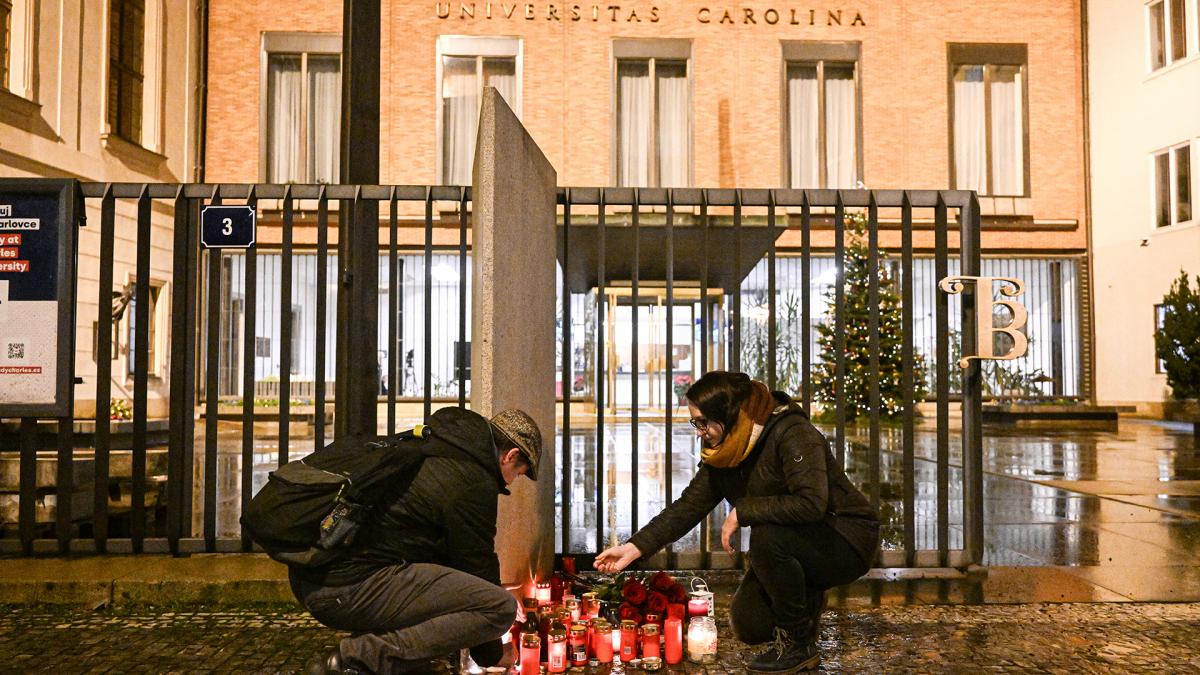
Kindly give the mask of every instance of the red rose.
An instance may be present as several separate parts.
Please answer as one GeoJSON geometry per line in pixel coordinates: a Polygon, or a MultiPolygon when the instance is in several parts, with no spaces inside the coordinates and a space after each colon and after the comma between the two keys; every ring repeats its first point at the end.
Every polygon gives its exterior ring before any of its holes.
{"type": "Polygon", "coordinates": [[[650,613],[662,614],[666,609],[668,604],[668,598],[663,594],[657,591],[651,591],[648,595],[645,606],[647,612],[650,613]]]}
{"type": "Polygon", "coordinates": [[[654,574],[649,581],[649,585],[652,590],[666,593],[675,583],[673,579],[666,573],[661,571],[654,574]]]}
{"type": "Polygon", "coordinates": [[[638,608],[628,602],[621,604],[618,609],[618,614],[621,620],[627,620],[634,621],[640,624],[642,620],[642,614],[638,608]]]}
{"type": "Polygon", "coordinates": [[[688,602],[688,592],[682,585],[676,584],[670,589],[668,596],[672,603],[681,604],[688,602]]]}
{"type": "Polygon", "coordinates": [[[625,582],[622,589],[622,596],[628,602],[634,605],[640,605],[646,600],[646,590],[643,584],[636,580],[631,579],[625,582]]]}

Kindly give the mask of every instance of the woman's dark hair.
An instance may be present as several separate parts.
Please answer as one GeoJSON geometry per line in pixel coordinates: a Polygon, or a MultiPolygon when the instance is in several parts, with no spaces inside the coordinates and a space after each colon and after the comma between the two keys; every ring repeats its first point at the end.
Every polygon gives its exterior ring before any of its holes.
{"type": "Polygon", "coordinates": [[[725,371],[710,371],[690,386],[685,395],[688,400],[696,406],[707,419],[722,424],[727,432],[736,422],[741,404],[748,398],[752,390],[752,380],[746,373],[725,371]]]}

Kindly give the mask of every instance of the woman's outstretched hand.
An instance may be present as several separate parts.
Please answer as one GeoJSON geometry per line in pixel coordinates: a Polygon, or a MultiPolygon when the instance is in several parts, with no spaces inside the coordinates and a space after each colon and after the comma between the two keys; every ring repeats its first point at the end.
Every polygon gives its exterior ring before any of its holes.
{"type": "Polygon", "coordinates": [[[602,552],[595,558],[594,565],[596,570],[607,573],[614,573],[619,572],[642,556],[639,549],[631,543],[626,543],[617,546],[611,547],[602,552]]]}
{"type": "Polygon", "coordinates": [[[721,540],[724,550],[732,555],[734,551],[731,541],[731,537],[740,527],[740,523],[738,522],[736,508],[733,508],[724,521],[721,532],[721,540]]]}

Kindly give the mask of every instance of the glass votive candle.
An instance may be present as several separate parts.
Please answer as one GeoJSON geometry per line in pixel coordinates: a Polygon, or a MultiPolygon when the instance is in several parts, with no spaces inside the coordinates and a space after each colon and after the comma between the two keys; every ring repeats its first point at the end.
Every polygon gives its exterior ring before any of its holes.
{"type": "Polygon", "coordinates": [[[535,675],[539,671],[541,648],[541,641],[539,635],[535,633],[523,633],[521,638],[520,653],[520,667],[523,675],[535,675]]]}
{"type": "Polygon", "coordinates": [[[660,643],[660,633],[658,623],[646,623],[640,628],[641,636],[641,653],[644,660],[647,657],[661,658],[660,643]]]}
{"type": "Polygon", "coordinates": [[[651,672],[660,671],[662,668],[662,659],[654,656],[643,657],[641,661],[641,668],[645,671],[651,672]]]}
{"type": "Polygon", "coordinates": [[[715,620],[711,617],[705,616],[693,617],[689,624],[687,636],[687,648],[689,661],[699,664],[711,664],[716,662],[717,646],[717,631],[715,620]]]}
{"type": "Polygon", "coordinates": [[[549,582],[537,582],[535,585],[535,594],[534,596],[537,600],[539,605],[546,605],[551,604],[551,596],[552,590],[549,582]]]}
{"type": "Polygon", "coordinates": [[[682,661],[682,640],[683,636],[682,619],[678,617],[669,617],[665,620],[663,631],[665,639],[665,653],[664,655],[666,663],[670,665],[676,665],[682,661]]]}
{"type": "Polygon", "coordinates": [[[614,644],[619,650],[619,631],[614,631],[612,626],[608,621],[598,618],[593,625],[593,655],[602,664],[611,664],[614,657],[614,644]]]}
{"type": "Polygon", "coordinates": [[[569,639],[570,664],[574,667],[582,667],[587,665],[588,658],[587,647],[587,627],[582,624],[575,624],[570,628],[569,639]]]}
{"type": "Polygon", "coordinates": [[[561,673],[565,672],[568,666],[567,649],[567,641],[568,637],[566,631],[560,628],[556,628],[549,633],[548,654],[548,671],[551,673],[561,673]]]}
{"type": "Polygon", "coordinates": [[[581,615],[585,618],[593,618],[599,616],[600,612],[600,602],[595,592],[587,592],[582,595],[581,606],[581,615]]]}
{"type": "MultiPolygon", "coordinates": [[[[638,627],[636,622],[629,620],[625,620],[621,622],[620,639],[620,646],[619,650],[621,661],[626,662],[631,661],[637,657],[638,643],[638,627]]],[[[613,635],[618,635],[615,631],[613,635]]]]}
{"type": "Polygon", "coordinates": [[[564,607],[569,613],[572,621],[579,621],[582,615],[580,601],[573,596],[564,596],[564,607]]]}

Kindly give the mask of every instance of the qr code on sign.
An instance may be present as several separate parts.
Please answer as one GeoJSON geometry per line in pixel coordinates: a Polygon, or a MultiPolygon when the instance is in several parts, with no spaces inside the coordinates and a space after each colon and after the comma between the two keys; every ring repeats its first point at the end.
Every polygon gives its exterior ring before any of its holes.
{"type": "Polygon", "coordinates": [[[7,360],[24,360],[26,357],[26,344],[23,342],[9,342],[7,345],[7,360]]]}

